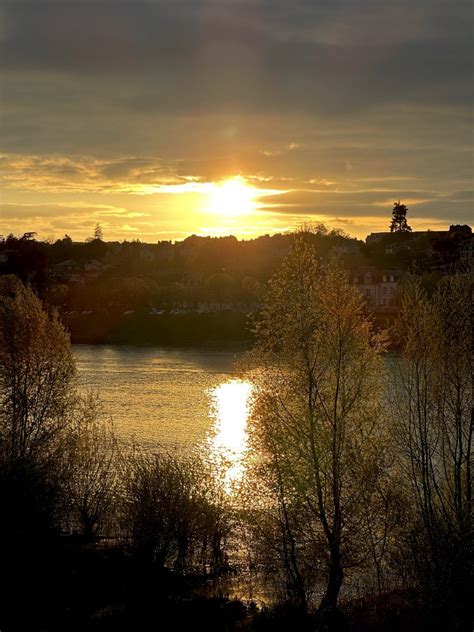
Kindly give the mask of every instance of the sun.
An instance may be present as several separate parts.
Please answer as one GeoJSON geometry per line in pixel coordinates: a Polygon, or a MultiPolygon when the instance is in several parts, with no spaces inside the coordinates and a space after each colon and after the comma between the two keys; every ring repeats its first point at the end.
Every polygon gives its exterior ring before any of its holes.
{"type": "Polygon", "coordinates": [[[219,183],[215,183],[210,193],[209,206],[209,210],[216,214],[227,216],[233,216],[249,214],[256,210],[256,206],[255,199],[258,195],[258,190],[250,186],[246,182],[241,176],[237,176],[219,183]]]}

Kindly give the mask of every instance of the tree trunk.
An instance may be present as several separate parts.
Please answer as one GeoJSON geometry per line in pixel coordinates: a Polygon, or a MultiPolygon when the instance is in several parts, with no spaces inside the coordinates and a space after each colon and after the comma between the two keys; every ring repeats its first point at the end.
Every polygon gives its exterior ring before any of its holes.
{"type": "Polygon", "coordinates": [[[329,613],[336,610],[340,590],[343,580],[344,573],[341,561],[340,549],[338,545],[334,545],[331,550],[331,557],[329,570],[328,581],[325,593],[320,605],[319,610],[322,613],[329,613]]]}

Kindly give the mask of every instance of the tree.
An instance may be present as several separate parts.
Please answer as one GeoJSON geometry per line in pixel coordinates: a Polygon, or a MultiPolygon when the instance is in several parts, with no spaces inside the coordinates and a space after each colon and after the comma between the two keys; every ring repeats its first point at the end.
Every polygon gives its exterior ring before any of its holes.
{"type": "Polygon", "coordinates": [[[416,282],[407,288],[396,328],[396,336],[401,348],[402,359],[393,365],[396,386],[391,395],[392,424],[399,449],[400,462],[404,469],[412,516],[412,527],[408,531],[411,543],[411,559],[416,582],[433,606],[445,605],[447,610],[467,623],[470,599],[466,586],[472,585],[474,556],[473,500],[472,495],[474,422],[474,407],[472,305],[473,283],[469,275],[444,278],[430,299],[416,282]]]}
{"type": "Polygon", "coordinates": [[[75,373],[75,368],[68,336],[56,313],[49,315],[42,309],[41,301],[36,297],[32,290],[13,277],[7,277],[2,280],[0,287],[0,441],[2,457],[12,463],[24,461],[35,462],[52,458],[60,448],[59,442],[70,421],[70,412],[75,399],[71,388],[75,373]]]}
{"type": "Polygon", "coordinates": [[[79,400],[76,414],[70,427],[63,455],[64,485],[64,492],[68,506],[69,530],[80,532],[86,542],[92,542],[107,525],[113,513],[113,506],[117,488],[118,473],[116,466],[116,460],[118,449],[113,424],[104,414],[100,401],[96,396],[89,394],[79,400]]]}
{"type": "Polygon", "coordinates": [[[216,303],[221,307],[232,300],[235,288],[235,282],[232,276],[224,272],[217,272],[208,277],[205,282],[205,290],[208,297],[209,301],[216,303]]]}
{"type": "Polygon", "coordinates": [[[162,451],[158,454],[143,453],[129,455],[124,468],[123,522],[135,552],[143,561],[161,566],[170,565],[179,571],[200,570],[217,574],[226,568],[226,543],[230,527],[224,494],[203,462],[192,456],[180,456],[162,451]]]}
{"type": "Polygon", "coordinates": [[[244,300],[247,307],[250,308],[254,307],[258,302],[262,292],[261,284],[258,280],[253,277],[249,276],[244,276],[241,282],[241,287],[244,300]]]}
{"type": "Polygon", "coordinates": [[[103,241],[103,230],[100,224],[101,223],[97,223],[94,230],[94,236],[93,238],[94,240],[103,241]]]}
{"type": "Polygon", "coordinates": [[[112,428],[104,424],[95,398],[79,396],[75,380],[76,372],[69,337],[55,312],[48,314],[33,291],[14,277],[4,277],[0,284],[0,505],[12,523],[3,520],[1,527],[8,537],[19,536],[27,530],[34,539],[45,531],[50,532],[79,527],[86,539],[92,539],[103,524],[111,505],[114,483],[115,439],[112,428]]]}
{"type": "Polygon", "coordinates": [[[28,232],[24,233],[22,237],[21,236],[20,241],[31,241],[35,239],[35,237],[37,234],[36,232],[32,231],[33,232],[28,232]]]}
{"type": "Polygon", "coordinates": [[[364,530],[365,508],[384,468],[385,448],[385,433],[380,421],[380,401],[382,373],[379,354],[383,347],[381,340],[372,334],[370,323],[364,315],[362,297],[348,281],[346,273],[333,261],[324,269],[319,268],[313,248],[300,236],[295,241],[293,250],[270,282],[256,330],[257,344],[249,360],[255,367],[255,400],[253,409],[251,439],[276,490],[275,501],[279,507],[300,603],[304,605],[306,589],[301,571],[308,551],[313,551],[313,565],[325,574],[325,590],[320,606],[320,613],[334,613],[346,569],[361,562],[368,554],[364,530]],[[303,512],[305,528],[303,534],[295,528],[294,511],[303,512]]]}
{"type": "Polygon", "coordinates": [[[392,218],[390,228],[390,232],[411,232],[412,230],[408,224],[406,218],[408,209],[406,205],[401,203],[399,201],[394,203],[394,206],[392,212],[392,218]]]}

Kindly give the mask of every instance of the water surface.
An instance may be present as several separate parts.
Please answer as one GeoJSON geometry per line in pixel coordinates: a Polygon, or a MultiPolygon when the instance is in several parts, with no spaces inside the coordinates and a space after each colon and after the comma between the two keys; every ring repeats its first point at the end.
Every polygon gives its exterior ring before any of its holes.
{"type": "Polygon", "coordinates": [[[247,437],[246,426],[251,385],[235,378],[232,373],[233,366],[243,352],[108,346],[75,345],[73,349],[77,365],[81,388],[94,390],[99,394],[106,412],[114,421],[118,437],[127,443],[133,442],[146,448],[177,447],[181,449],[196,448],[208,459],[222,476],[225,484],[229,488],[242,477],[247,437]]]}

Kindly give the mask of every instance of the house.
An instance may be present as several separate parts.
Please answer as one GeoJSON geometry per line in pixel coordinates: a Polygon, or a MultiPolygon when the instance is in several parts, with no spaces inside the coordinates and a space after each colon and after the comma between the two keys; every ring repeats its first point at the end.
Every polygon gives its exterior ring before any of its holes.
{"type": "Polygon", "coordinates": [[[66,278],[71,279],[71,277],[78,275],[84,272],[85,268],[85,264],[81,262],[78,262],[72,259],[67,259],[51,267],[51,275],[56,278],[66,278]]]}
{"type": "Polygon", "coordinates": [[[374,266],[365,266],[357,269],[351,272],[350,279],[364,297],[369,305],[373,308],[382,310],[387,309],[395,302],[398,292],[398,286],[400,281],[401,275],[400,271],[390,270],[379,270],[374,266]]]}
{"type": "Polygon", "coordinates": [[[102,263],[96,260],[92,260],[87,262],[79,262],[72,259],[68,259],[53,266],[50,273],[53,278],[74,283],[84,283],[86,277],[90,279],[93,278],[97,278],[104,267],[102,263]]]}
{"type": "Polygon", "coordinates": [[[84,271],[85,275],[89,278],[97,278],[104,269],[105,267],[100,261],[96,260],[92,260],[85,263],[84,266],[84,271]]]}

